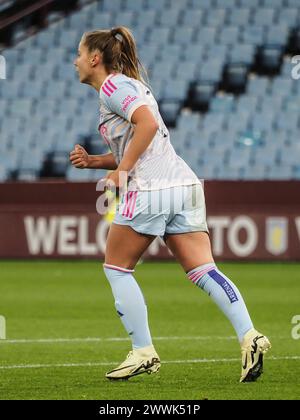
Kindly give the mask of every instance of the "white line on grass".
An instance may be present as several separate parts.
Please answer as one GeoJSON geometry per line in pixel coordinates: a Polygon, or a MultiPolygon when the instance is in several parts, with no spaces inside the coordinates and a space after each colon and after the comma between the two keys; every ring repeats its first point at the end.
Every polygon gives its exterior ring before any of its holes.
{"type": "MultiPolygon", "coordinates": [[[[130,341],[130,338],[116,337],[110,337],[106,338],[102,337],[88,337],[84,338],[53,338],[31,339],[20,339],[4,340],[0,340],[0,344],[21,344],[46,343],[46,344],[82,342],[117,342],[130,341]]],[[[230,340],[235,340],[237,337],[233,336],[182,336],[165,336],[160,337],[154,337],[153,340],[161,341],[176,340],[230,340]]]]}
{"type": "MultiPolygon", "coordinates": [[[[0,366],[0,370],[25,369],[33,369],[50,368],[85,367],[93,367],[108,366],[120,363],[118,362],[87,362],[85,363],[72,363],[50,364],[42,364],[14,365],[0,366]]],[[[209,363],[224,363],[239,362],[241,358],[223,358],[219,359],[202,359],[180,360],[162,361],[162,364],[186,364],[209,363]]],[[[280,356],[276,357],[272,356],[267,358],[270,360],[300,360],[300,356],[280,356]]]]}

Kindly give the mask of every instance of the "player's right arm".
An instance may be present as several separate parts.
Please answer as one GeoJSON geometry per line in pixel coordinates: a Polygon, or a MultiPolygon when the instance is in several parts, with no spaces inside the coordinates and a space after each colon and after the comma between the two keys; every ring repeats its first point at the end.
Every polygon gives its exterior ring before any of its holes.
{"type": "Polygon", "coordinates": [[[86,168],[93,169],[100,169],[115,170],[118,166],[116,162],[112,153],[110,153],[99,155],[89,155],[83,147],[77,144],[74,149],[70,154],[70,161],[74,167],[82,169],[86,168]]]}

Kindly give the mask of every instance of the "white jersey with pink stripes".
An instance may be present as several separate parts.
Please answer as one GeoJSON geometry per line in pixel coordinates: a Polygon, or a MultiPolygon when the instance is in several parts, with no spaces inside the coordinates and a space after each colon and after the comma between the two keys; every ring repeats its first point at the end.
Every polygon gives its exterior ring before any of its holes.
{"type": "Polygon", "coordinates": [[[198,184],[200,181],[192,170],[183,159],[177,155],[170,141],[169,133],[160,115],[157,103],[151,91],[146,85],[139,81],[122,74],[110,74],[105,80],[102,85],[99,93],[100,103],[100,118],[99,131],[113,154],[118,165],[119,164],[134,134],[134,125],[131,121],[131,117],[136,109],[143,105],[148,106],[152,112],[159,126],[156,134],[146,151],[141,155],[136,164],[129,174],[128,191],[145,190],[157,190],[176,186],[198,184]]]}

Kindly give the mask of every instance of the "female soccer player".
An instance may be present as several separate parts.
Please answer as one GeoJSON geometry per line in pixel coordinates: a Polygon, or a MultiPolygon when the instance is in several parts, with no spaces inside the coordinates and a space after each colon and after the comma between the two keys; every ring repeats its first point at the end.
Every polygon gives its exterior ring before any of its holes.
{"type": "Polygon", "coordinates": [[[71,163],[78,168],[95,168],[113,170],[106,178],[107,183],[112,182],[118,187],[122,187],[119,175],[123,172],[128,175],[127,192],[122,195],[119,207],[109,231],[105,256],[104,271],[111,286],[117,311],[132,341],[132,348],[123,364],[105,374],[108,379],[126,379],[142,373],[156,373],[160,367],[160,359],[153,346],[148,324],[147,308],[141,291],[133,275],[135,266],[141,256],[157,235],[161,236],[192,282],[207,293],[224,313],[233,325],[241,345],[242,353],[242,367],[241,382],[254,381],[261,375],[263,366],[263,355],[270,347],[270,342],[266,337],[255,330],[242,297],[236,286],[217,268],[212,255],[206,220],[205,200],[201,182],[185,162],[176,153],[171,145],[168,131],[160,115],[157,104],[147,84],[143,81],[134,38],[128,28],[120,26],[111,30],[102,30],[85,33],[80,41],[77,58],[74,62],[80,81],[95,88],[99,94],[100,106],[100,122],[99,129],[112,153],[92,157],[78,144],[70,154],[71,163]]]}

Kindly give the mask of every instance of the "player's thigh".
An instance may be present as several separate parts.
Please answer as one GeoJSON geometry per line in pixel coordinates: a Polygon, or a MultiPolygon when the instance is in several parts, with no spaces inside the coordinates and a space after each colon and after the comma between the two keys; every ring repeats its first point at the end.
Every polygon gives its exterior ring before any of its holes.
{"type": "Polygon", "coordinates": [[[211,247],[209,235],[205,232],[198,231],[196,232],[191,232],[179,234],[166,234],[164,238],[165,242],[168,247],[172,252],[175,257],[180,263],[185,271],[187,272],[200,265],[208,263],[214,262],[211,247]]]}
{"type": "Polygon", "coordinates": [[[125,225],[121,225],[113,223],[110,227],[107,239],[105,257],[105,263],[122,267],[124,268],[133,269],[141,256],[156,237],[152,235],[141,234],[137,232],[129,226],[125,225]]]}

